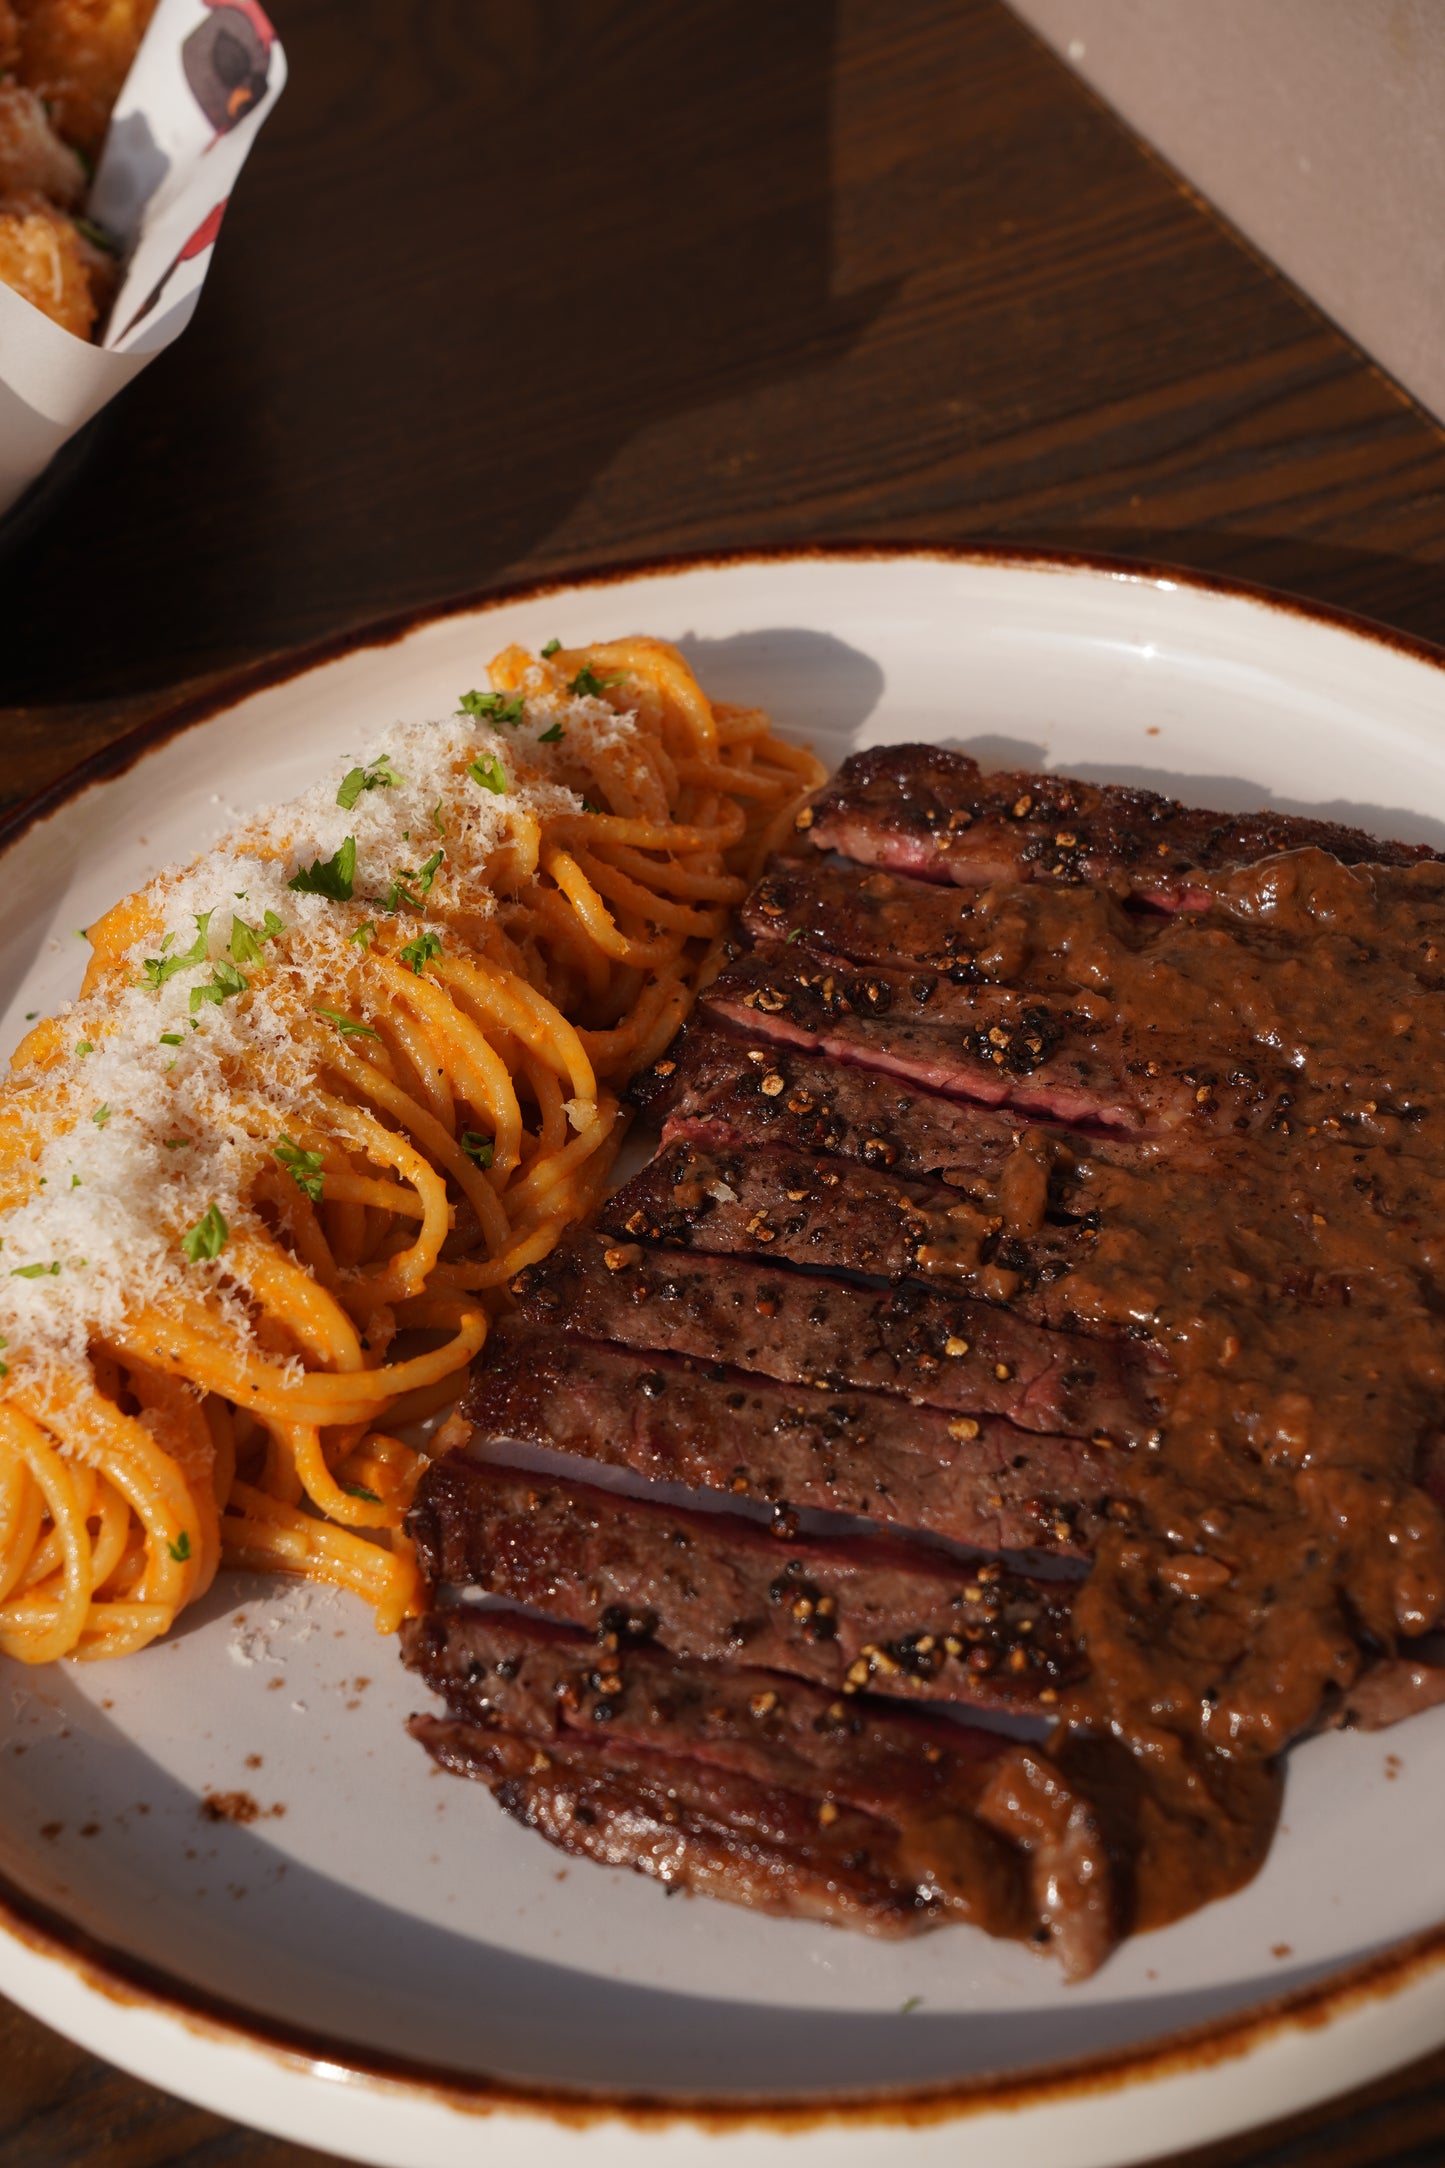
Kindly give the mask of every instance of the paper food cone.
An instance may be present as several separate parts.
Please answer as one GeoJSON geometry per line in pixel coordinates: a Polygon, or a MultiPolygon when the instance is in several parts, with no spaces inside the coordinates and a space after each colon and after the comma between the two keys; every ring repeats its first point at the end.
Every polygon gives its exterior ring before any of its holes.
{"type": "Polygon", "coordinates": [[[100,344],[79,340],[0,282],[0,516],[17,499],[67,440],[184,329],[195,307],[234,182],[286,80],[285,54],[257,0],[161,0],[113,111],[86,212],[121,244],[124,275],[100,344]]]}

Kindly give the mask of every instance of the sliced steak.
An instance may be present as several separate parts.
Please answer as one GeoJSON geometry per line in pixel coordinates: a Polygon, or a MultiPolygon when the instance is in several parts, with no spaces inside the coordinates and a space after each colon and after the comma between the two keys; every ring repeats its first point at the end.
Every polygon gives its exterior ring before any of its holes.
{"type": "Polygon", "coordinates": [[[997,1414],[1026,1429],[1138,1444],[1157,1426],[1160,1360],[1153,1350],[1049,1331],[1000,1308],[909,1283],[881,1292],[822,1275],[757,1266],[752,1260],[671,1253],[574,1229],[546,1259],[517,1276],[511,1287],[523,1317],[549,1331],[715,1362],[820,1391],[855,1389],[900,1393],[913,1402],[970,1417],[997,1414]]]}
{"type": "Polygon", "coordinates": [[[1199,908],[1169,914],[1128,908],[1104,891],[1033,881],[966,890],[834,859],[774,859],[741,908],[743,923],[756,945],[801,946],[838,964],[927,970],[959,988],[1007,988],[1046,1000],[1104,989],[1122,1009],[1142,1011],[1164,999],[1177,1025],[1216,1036],[1236,1021],[1219,1005],[1218,951],[1228,953],[1227,975],[1297,970],[1302,952],[1388,960],[1418,983],[1438,988],[1442,974],[1421,953],[1445,934],[1445,864],[1343,867],[1326,853],[1305,848],[1254,865],[1190,877],[1199,883],[1199,908]],[[1347,914],[1356,922],[1348,934],[1334,932],[1334,922],[1347,914]]]}
{"type": "Polygon", "coordinates": [[[1368,1666],[1342,1696],[1337,1708],[1328,1716],[1322,1728],[1334,1727],[1378,1731],[1445,1702],[1445,1654],[1437,1634],[1429,1637],[1429,1654],[1412,1651],[1407,1642],[1399,1654],[1368,1666]]]}
{"type": "Polygon", "coordinates": [[[1103,891],[1036,884],[967,891],[894,871],[817,857],[774,860],[745,900],[740,917],[754,943],[795,945],[842,962],[928,968],[961,986],[999,984],[1049,995],[1098,984],[1097,955],[1146,953],[1162,939],[1178,939],[1190,931],[1161,916],[1128,911],[1103,891]]]}
{"type": "MultiPolygon", "coordinates": [[[[835,978],[878,1006],[877,972],[908,966],[908,999],[925,1022],[1006,1030],[1030,1004],[1066,1021],[1061,1047],[1086,1042],[1097,1057],[1145,1044],[1158,1065],[1171,1042],[1221,1070],[1262,1060],[1279,1080],[1294,1082],[1307,1055],[1323,1076],[1334,1068],[1335,1043],[1365,999],[1409,1005],[1442,987],[1440,959],[1445,938],[1445,863],[1431,862],[1404,868],[1347,867],[1313,847],[1232,871],[1192,877],[1208,886],[1214,907],[1167,915],[1126,909],[1104,893],[1043,883],[1013,884],[970,893],[835,861],[777,861],[745,905],[745,920],[761,946],[788,952],[797,944],[833,965],[835,978]]],[[[993,1047],[1005,1068],[1018,1067],[1015,1042],[993,1047]]],[[[887,1014],[901,1013],[897,984],[887,1014]]]]}
{"type": "Polygon", "coordinates": [[[835,967],[801,945],[757,948],[733,960],[701,997],[710,1013],[764,1040],[802,1047],[895,1076],[908,1085],[1071,1125],[1092,1125],[1135,1134],[1242,1130],[1274,1119],[1286,1079],[1282,1066],[1242,1039],[1232,1046],[1120,1020],[1110,1001],[1099,995],[1030,996],[995,987],[961,987],[928,969],[835,967]]]}
{"type": "Polygon", "coordinates": [[[564,1852],[615,1869],[628,1867],[659,1882],[667,1892],[686,1891],[765,1912],[897,1938],[942,1924],[949,1917],[943,1906],[893,1869],[897,1842],[887,1825],[847,1809],[826,1829],[819,1824],[817,1802],[653,1750],[624,1751],[599,1740],[577,1740],[543,1748],[532,1739],[453,1717],[419,1714],[407,1727],[442,1769],[486,1783],[505,1812],[564,1852]]]}
{"type": "Polygon", "coordinates": [[[912,1275],[947,1282],[988,1301],[1007,1301],[1043,1323],[1068,1322],[1057,1301],[1057,1285],[1096,1248],[1093,1219],[1058,1225],[1040,1225],[1048,1181],[1048,1162],[1014,1154],[1001,1170],[1006,1202],[1028,1185],[1012,1230],[1004,1214],[981,1207],[947,1186],[905,1180],[884,1171],[811,1154],[754,1146],[722,1149],[681,1141],[669,1144],[608,1200],[597,1220],[605,1232],[713,1254],[750,1256],[896,1280],[912,1275]]]}
{"type": "Polygon", "coordinates": [[[1070,1589],[893,1539],[789,1537],[785,1546],[767,1529],[734,1514],[688,1511],[574,1483],[488,1465],[454,1452],[426,1470],[407,1524],[430,1582],[474,1586],[587,1630],[606,1648],[652,1639],[679,1655],[721,1662],[745,1654],[749,1665],[803,1676],[846,1696],[869,1685],[886,1694],[1046,1712],[1083,1668],[1069,1631],[1070,1589]]]}
{"type": "Polygon", "coordinates": [[[836,1693],[805,1680],[785,1678],[754,1664],[701,1662],[646,1643],[600,1651],[594,1639],[559,1624],[490,1606],[437,1607],[403,1629],[403,1660],[443,1697],[453,1714],[545,1741],[575,1731],[631,1746],[650,1745],[667,1754],[694,1757],[758,1781],[844,1800],[869,1812],[944,1799],[959,1809],[975,1805],[1009,1742],[1005,1735],[934,1714],[836,1693]]]}
{"type": "Polygon", "coordinates": [[[1351,827],[1273,812],[1239,815],[1193,809],[1147,790],[1039,774],[988,774],[967,755],[921,744],[875,748],[851,757],[799,817],[799,825],[820,848],[842,851],[850,858],[972,888],[1005,881],[1046,880],[1099,886],[1117,894],[1138,894],[1175,909],[1200,900],[1185,877],[1191,873],[1252,864],[1280,853],[1314,845],[1343,862],[1403,865],[1440,855],[1429,848],[1381,841],[1351,827]]]}
{"type": "Polygon", "coordinates": [[[1107,1521],[1127,1517],[1128,1457],[1069,1438],[1042,1436],[989,1417],[960,1418],[883,1393],[792,1387],[724,1366],[562,1337],[553,1325],[501,1320],[474,1375],[463,1410],[483,1438],[540,1448],[696,1490],[714,1489],[773,1508],[786,1529],[789,1506],[867,1518],[984,1551],[1035,1551],[1073,1557],[1087,1555],[1107,1521]]]}
{"type": "MultiPolygon", "coordinates": [[[[765,1670],[682,1661],[650,1647],[622,1648],[600,1659],[595,1644],[544,1623],[474,1609],[433,1612],[406,1631],[403,1659],[444,1697],[452,1715],[483,1730],[491,1724],[536,1741],[544,1752],[600,1737],[645,1779],[647,1764],[630,1758],[662,1755],[763,1795],[751,1828],[787,1846],[786,1799],[812,1805],[810,1838],[848,1825],[853,1845],[894,1884],[913,1887],[918,1905],[969,1920],[995,1934],[1054,1943],[1068,1970],[1092,1969],[1112,1913],[1110,1864],[1096,1830],[1093,1846],[1063,1845],[1044,1833],[1031,1859],[987,1825],[1003,1794],[1003,1819],[1016,1828],[1020,1763],[1033,1768],[1039,1758],[992,1733],[856,1699],[847,1701],[800,1680],[781,1681],[765,1670]]],[[[720,1816],[736,1827],[737,1794],[720,1816]]],[[[1061,1771],[1054,1772],[1059,1792],[1069,1789],[1061,1771]]]]}
{"type": "MultiPolygon", "coordinates": [[[[664,1057],[634,1079],[628,1096],[653,1119],[663,1123],[664,1140],[682,1137],[728,1146],[764,1142],[795,1150],[825,1153],[914,1177],[932,1176],[965,1190],[991,1183],[1015,1149],[1020,1122],[1008,1113],[904,1087],[896,1077],[821,1058],[810,1049],[781,1045],[754,1031],[746,1036],[713,1022],[704,1012],[697,1015],[664,1057]]],[[[1134,1145],[1110,1142],[1110,1148],[1135,1153],[1134,1145]]]]}

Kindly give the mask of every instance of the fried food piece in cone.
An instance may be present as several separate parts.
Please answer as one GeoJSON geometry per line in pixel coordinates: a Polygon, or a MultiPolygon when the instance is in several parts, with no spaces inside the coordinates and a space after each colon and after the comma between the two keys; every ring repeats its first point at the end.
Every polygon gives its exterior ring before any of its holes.
{"type": "Polygon", "coordinates": [[[89,241],[67,214],[32,192],[0,201],[0,278],[66,330],[88,341],[103,309],[108,306],[114,292],[115,268],[111,259],[89,241]]]}
{"type": "Polygon", "coordinates": [[[112,110],[157,0],[9,0],[19,20],[18,79],[44,99],[58,134],[92,161],[98,157],[112,110]]]}
{"type": "Polygon", "coordinates": [[[38,94],[20,84],[0,81],[0,200],[30,193],[42,195],[61,208],[74,209],[85,195],[86,177],[80,158],[57,137],[38,94]]]}

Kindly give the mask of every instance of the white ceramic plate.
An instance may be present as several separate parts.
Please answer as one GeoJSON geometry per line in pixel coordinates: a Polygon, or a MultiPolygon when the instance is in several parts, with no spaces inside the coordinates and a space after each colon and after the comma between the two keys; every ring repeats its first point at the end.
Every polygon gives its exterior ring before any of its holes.
{"type": "MultiPolygon", "coordinates": [[[[955,1928],[900,1946],[664,1896],[641,1878],[572,1863],[506,1820],[483,1789],[437,1776],[400,1726],[423,1696],[357,1605],[326,1593],[228,1576],[167,1643],[111,1667],[0,1668],[0,1990],[114,2062],[230,2116],[363,2160],[411,2168],[522,2164],[889,2163],[906,2143],[913,2166],[1097,2168],[1208,2140],[1354,2084],[1445,2040],[1445,1852],[1438,1840],[1445,1709],[1385,1736],[1323,1738],[1292,1756],[1283,1830],[1263,1874],[1245,1893],[1120,1951],[1095,1980],[1071,1989],[1025,1951],[955,1928]],[[248,1793],[260,1812],[246,1826],[204,1817],[205,1791],[248,1793]]],[[[75,932],[162,862],[188,857],[247,808],[296,792],[396,719],[445,715],[499,646],[647,630],[679,640],[714,694],[762,703],[830,759],[875,740],[947,739],[999,761],[1151,783],[1203,804],[1319,811],[1409,839],[1445,840],[1445,659],[1350,623],[1171,576],[1025,558],[843,552],[682,565],[514,596],[353,643],[152,740],[11,837],[0,882],[2,1045],[76,989],[84,954],[75,932]]]]}

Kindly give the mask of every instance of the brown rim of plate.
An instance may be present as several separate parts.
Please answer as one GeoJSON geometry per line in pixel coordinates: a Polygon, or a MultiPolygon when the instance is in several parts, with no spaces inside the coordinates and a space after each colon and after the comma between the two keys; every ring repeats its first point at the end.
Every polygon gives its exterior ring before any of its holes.
{"type": "MultiPolygon", "coordinates": [[[[1167,2080],[1241,2058],[1288,2031],[1315,2031],[1416,1985],[1445,1965],[1445,1922],[1307,1986],[1139,2045],[1023,2072],[910,2087],[881,2086],[829,2098],[668,2095],[531,2085],[401,2058],[267,2018],[101,1940],[0,1873],[0,1930],[34,1953],[64,1965],[83,1988],[121,2006],[149,2009],[200,2035],[248,2047],[302,2073],[320,2067],[387,2092],[413,2093],[460,2112],[542,2114],[574,2127],[617,2117],[650,2128],[688,2120],[714,2133],[759,2128],[797,2132],[844,2123],[912,2128],[988,2111],[1017,2110],[1167,2080]]],[[[1154,561],[1009,545],[939,545],[861,541],[706,552],[627,562],[475,593],[396,614],[231,672],[221,682],[142,723],[0,818],[0,853],[91,785],[115,778],[185,730],[238,703],[362,648],[395,644],[426,625],[542,597],[700,570],[796,562],[924,561],[1087,573],[1242,600],[1369,641],[1445,672],[1445,649],[1359,615],[1250,583],[1154,561]]]]}

